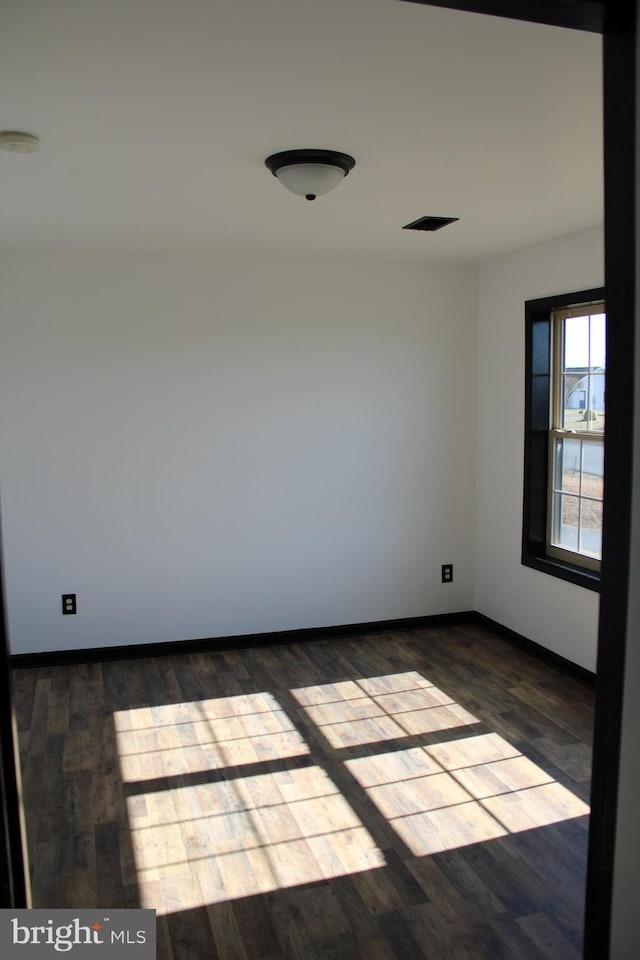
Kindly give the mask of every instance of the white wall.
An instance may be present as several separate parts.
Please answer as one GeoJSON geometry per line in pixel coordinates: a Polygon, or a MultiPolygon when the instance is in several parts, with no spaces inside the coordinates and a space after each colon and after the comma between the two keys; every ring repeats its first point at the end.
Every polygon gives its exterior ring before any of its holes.
{"type": "Polygon", "coordinates": [[[186,639],[404,617],[469,609],[473,602],[476,309],[474,270],[336,261],[7,253],[1,255],[0,476],[11,649],[15,653],[186,639]],[[78,593],[78,616],[61,616],[60,597],[65,591],[78,593]],[[440,584],[442,562],[455,563],[454,584],[440,584]]]}
{"type": "Polygon", "coordinates": [[[475,609],[587,669],[595,670],[597,638],[598,594],[521,565],[524,429],[524,301],[603,285],[603,237],[601,229],[593,229],[516,252],[485,264],[479,271],[477,467],[476,585],[475,609]]]}

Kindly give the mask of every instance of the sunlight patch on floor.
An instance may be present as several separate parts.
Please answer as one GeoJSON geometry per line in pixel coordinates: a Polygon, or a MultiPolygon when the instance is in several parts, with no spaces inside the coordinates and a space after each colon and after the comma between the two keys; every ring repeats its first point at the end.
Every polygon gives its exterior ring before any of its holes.
{"type": "Polygon", "coordinates": [[[115,718],[122,777],[128,786],[127,809],[142,906],[155,908],[159,915],[382,867],[385,859],[370,834],[326,772],[308,760],[309,748],[284,711],[269,693],[122,711],[115,718]],[[275,771],[255,772],[265,763],[275,764],[275,771]],[[171,787],[156,782],[163,778],[178,778],[171,787]],[[235,776],[232,771],[242,767],[253,772],[235,776]]]}
{"type": "Polygon", "coordinates": [[[407,852],[420,857],[587,815],[590,807],[496,733],[463,735],[464,728],[479,724],[478,719],[415,671],[297,688],[291,692],[305,716],[326,740],[326,747],[313,753],[299,729],[275,697],[267,692],[119,711],[114,717],[122,777],[127,793],[127,809],[142,906],[168,913],[385,867],[385,858],[375,839],[379,829],[381,846],[390,843],[383,826],[390,825],[407,852]],[[409,736],[438,733],[438,742],[401,749],[401,741],[409,736]],[[336,764],[336,780],[348,775],[350,804],[322,764],[336,764]],[[393,751],[386,741],[400,741],[393,751]]]}
{"type": "Polygon", "coordinates": [[[308,747],[274,697],[266,692],[249,695],[198,701],[121,711],[115,714],[116,733],[123,781],[127,783],[226,768],[231,765],[258,763],[309,754],[308,747]]]}
{"type": "Polygon", "coordinates": [[[432,854],[589,814],[589,806],[496,734],[473,736],[420,748],[345,761],[346,766],[412,853],[417,856],[432,854]]]}
{"type": "Polygon", "coordinates": [[[204,904],[266,893],[280,888],[317,881],[383,866],[384,858],[358,817],[325,773],[319,767],[306,767],[282,774],[266,774],[209,784],[158,791],[129,798],[128,807],[132,842],[144,906],[155,907],[161,912],[188,909],[204,904]],[[163,906],[158,906],[158,892],[163,906]]]}
{"type": "Polygon", "coordinates": [[[292,690],[293,695],[313,722],[319,727],[331,746],[337,749],[430,733],[478,723],[478,719],[459,705],[446,694],[414,671],[340,683],[316,685],[292,690]]]}

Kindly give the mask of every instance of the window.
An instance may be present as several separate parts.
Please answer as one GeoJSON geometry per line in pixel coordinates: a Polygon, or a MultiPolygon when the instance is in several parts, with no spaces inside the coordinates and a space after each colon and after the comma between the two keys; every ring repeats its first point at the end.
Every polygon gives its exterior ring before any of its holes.
{"type": "Polygon", "coordinates": [[[593,589],[598,589],[601,556],[604,458],[606,351],[604,290],[600,289],[526,302],[526,378],[525,465],[522,560],[524,564],[593,589]]]}

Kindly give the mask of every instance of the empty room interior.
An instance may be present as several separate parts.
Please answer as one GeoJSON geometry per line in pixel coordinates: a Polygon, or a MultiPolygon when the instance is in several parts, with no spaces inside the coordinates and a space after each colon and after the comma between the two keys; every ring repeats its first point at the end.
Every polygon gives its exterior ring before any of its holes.
{"type": "Polygon", "coordinates": [[[4,0],[0,36],[0,195],[0,463],[3,571],[33,907],[155,909],[158,957],[233,960],[449,960],[579,958],[582,953],[598,622],[604,418],[604,299],[602,37],[595,33],[392,0],[323,1],[63,0],[41,5],[4,0]]]}

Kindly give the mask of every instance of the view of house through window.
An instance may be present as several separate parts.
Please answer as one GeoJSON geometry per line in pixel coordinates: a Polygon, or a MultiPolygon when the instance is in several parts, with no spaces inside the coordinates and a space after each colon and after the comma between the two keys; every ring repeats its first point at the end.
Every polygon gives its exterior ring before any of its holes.
{"type": "Polygon", "coordinates": [[[602,535],[606,352],[606,318],[604,302],[559,309],[552,313],[553,358],[549,462],[548,555],[574,561],[598,570],[601,557],[602,535]]]}

